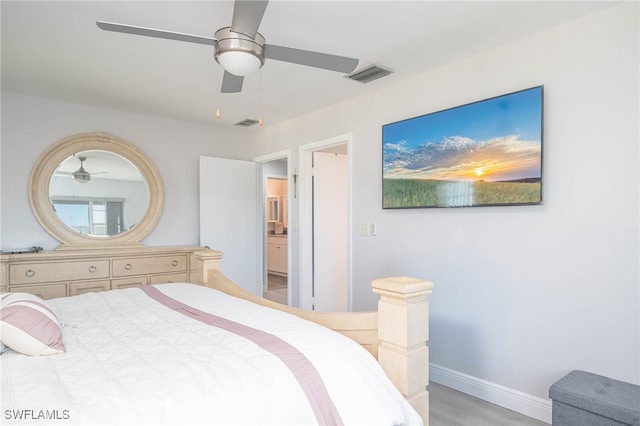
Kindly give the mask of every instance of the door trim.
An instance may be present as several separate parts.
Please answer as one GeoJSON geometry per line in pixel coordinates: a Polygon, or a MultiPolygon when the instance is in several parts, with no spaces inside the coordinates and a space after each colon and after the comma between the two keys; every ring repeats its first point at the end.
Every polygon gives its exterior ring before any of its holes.
{"type": "Polygon", "coordinates": [[[347,145],[347,169],[348,179],[347,183],[348,201],[348,242],[347,253],[348,277],[347,282],[348,306],[350,312],[353,308],[352,296],[352,185],[352,133],[341,135],[299,146],[299,177],[300,181],[299,192],[299,281],[300,307],[304,309],[313,309],[312,287],[313,275],[312,267],[313,263],[312,180],[312,155],[314,151],[324,151],[332,147],[347,145]]]}

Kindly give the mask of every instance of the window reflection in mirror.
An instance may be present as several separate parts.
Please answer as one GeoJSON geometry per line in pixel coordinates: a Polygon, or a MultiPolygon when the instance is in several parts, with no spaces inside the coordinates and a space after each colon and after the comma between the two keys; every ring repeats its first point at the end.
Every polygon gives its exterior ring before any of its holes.
{"type": "Polygon", "coordinates": [[[128,230],[138,222],[145,211],[148,201],[148,189],[143,177],[137,168],[127,159],[108,151],[89,150],[74,154],[61,162],[52,176],[49,187],[49,199],[58,218],[70,228],[80,233],[95,236],[113,236],[128,230]]]}

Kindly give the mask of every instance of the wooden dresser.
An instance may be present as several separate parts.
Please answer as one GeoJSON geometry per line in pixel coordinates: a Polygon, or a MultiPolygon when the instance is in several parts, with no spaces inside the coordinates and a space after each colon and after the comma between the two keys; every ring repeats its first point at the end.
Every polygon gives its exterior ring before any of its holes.
{"type": "Polygon", "coordinates": [[[198,246],[174,246],[170,247],[138,247],[122,249],[103,249],[78,251],[64,250],[33,253],[0,255],[0,291],[5,292],[25,292],[34,294],[45,299],[77,295],[82,293],[173,282],[192,282],[197,274],[197,267],[194,253],[206,249],[198,246]]]}

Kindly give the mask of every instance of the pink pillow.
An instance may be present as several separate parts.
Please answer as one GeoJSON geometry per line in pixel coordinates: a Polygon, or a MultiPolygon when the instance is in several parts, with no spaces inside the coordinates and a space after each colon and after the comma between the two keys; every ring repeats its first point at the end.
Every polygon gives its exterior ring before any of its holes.
{"type": "Polygon", "coordinates": [[[0,339],[2,343],[16,351],[24,354],[33,356],[59,354],[66,351],[63,342],[60,322],[55,314],[45,301],[36,296],[26,293],[2,293],[0,308],[0,339]]]}

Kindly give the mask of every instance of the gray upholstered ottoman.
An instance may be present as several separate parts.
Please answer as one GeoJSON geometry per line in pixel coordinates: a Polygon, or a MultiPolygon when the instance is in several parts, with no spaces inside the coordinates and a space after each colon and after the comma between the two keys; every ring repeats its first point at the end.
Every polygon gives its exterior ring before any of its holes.
{"type": "Polygon", "coordinates": [[[640,426],[640,386],[635,385],[582,371],[573,371],[552,385],[549,390],[549,395],[552,400],[552,426],[612,426],[627,425],[640,426]]]}

